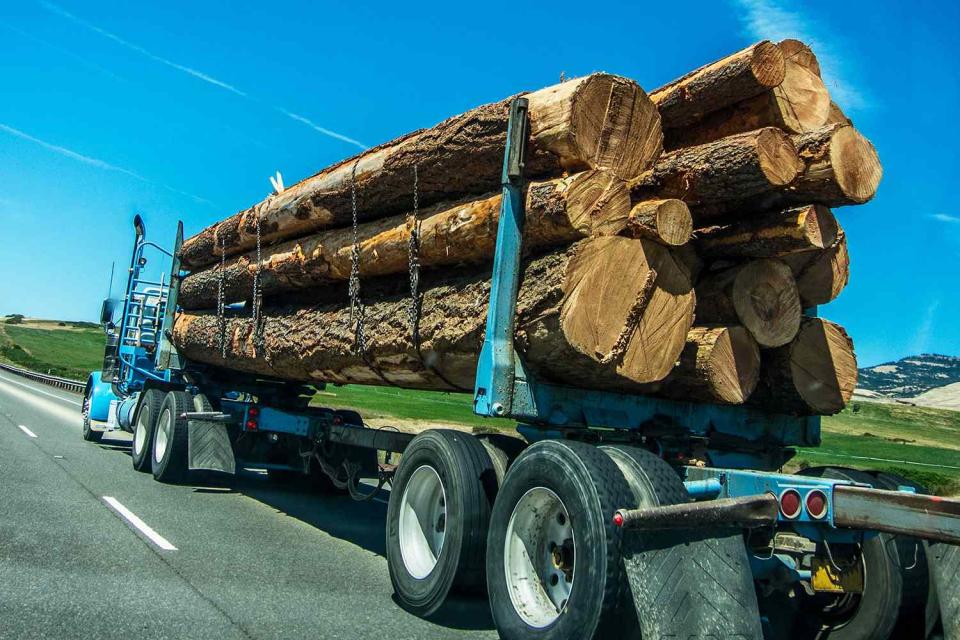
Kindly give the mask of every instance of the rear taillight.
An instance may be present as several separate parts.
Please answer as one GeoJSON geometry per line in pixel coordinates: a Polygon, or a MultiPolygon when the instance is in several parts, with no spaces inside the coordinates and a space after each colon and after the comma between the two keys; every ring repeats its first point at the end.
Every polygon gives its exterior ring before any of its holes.
{"type": "Polygon", "coordinates": [[[257,431],[258,429],[259,408],[255,406],[248,407],[247,416],[248,418],[245,424],[246,429],[249,431],[257,431]]]}
{"type": "Polygon", "coordinates": [[[793,519],[799,517],[802,507],[802,499],[798,491],[794,489],[787,489],[780,494],[779,501],[780,511],[784,518],[793,519]]]}
{"type": "Polygon", "coordinates": [[[820,489],[815,489],[808,492],[806,496],[806,507],[808,515],[815,519],[821,519],[827,515],[827,497],[820,489]]]}

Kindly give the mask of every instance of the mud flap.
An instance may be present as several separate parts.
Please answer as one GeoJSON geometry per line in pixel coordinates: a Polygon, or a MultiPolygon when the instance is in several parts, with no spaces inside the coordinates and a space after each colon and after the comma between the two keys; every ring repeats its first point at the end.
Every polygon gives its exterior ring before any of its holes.
{"type": "Polygon", "coordinates": [[[232,474],[236,472],[236,464],[231,442],[224,424],[215,422],[199,420],[189,420],[188,425],[188,449],[189,453],[188,466],[189,470],[202,470],[217,471],[232,474]]]}
{"type": "Polygon", "coordinates": [[[653,532],[627,532],[624,538],[624,561],[631,592],[644,638],[664,638],[762,640],[763,635],[753,581],[741,532],[672,530],[653,532]]]}

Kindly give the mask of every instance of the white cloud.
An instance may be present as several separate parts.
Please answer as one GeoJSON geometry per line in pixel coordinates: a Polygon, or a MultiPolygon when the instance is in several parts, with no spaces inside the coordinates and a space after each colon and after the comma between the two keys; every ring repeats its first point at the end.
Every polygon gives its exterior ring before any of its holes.
{"type": "Polygon", "coordinates": [[[941,299],[937,296],[928,306],[916,330],[912,343],[911,352],[915,354],[926,353],[929,349],[929,344],[936,318],[936,313],[941,304],[941,299]]]}
{"type": "Polygon", "coordinates": [[[741,21],[747,34],[752,38],[776,41],[789,38],[800,39],[812,48],[821,64],[823,79],[835,100],[845,111],[857,111],[868,107],[868,99],[862,88],[856,86],[850,79],[854,72],[847,61],[852,57],[839,50],[837,45],[843,40],[819,23],[811,19],[800,10],[791,10],[780,0],[732,0],[733,4],[742,10],[741,21]]]}
{"type": "Polygon", "coordinates": [[[960,217],[941,213],[927,215],[928,217],[934,220],[941,222],[955,224],[960,224],[960,217]]]}
{"type": "MultiPolygon", "coordinates": [[[[230,84],[191,67],[180,64],[154,53],[111,32],[85,20],[69,12],[58,5],[47,0],[38,0],[40,5],[47,10],[84,27],[124,47],[140,54],[154,61],[172,68],[205,82],[252,101],[257,101],[254,97],[230,84]]],[[[355,145],[364,150],[368,147],[362,143],[344,135],[316,124],[304,117],[279,107],[274,108],[295,121],[299,122],[324,135],[355,145]]]]}
{"type": "Polygon", "coordinates": [[[0,130],[11,135],[33,143],[59,155],[66,157],[90,166],[123,174],[143,182],[156,185],[175,193],[189,197],[199,202],[214,204],[208,200],[193,194],[179,190],[164,184],[155,182],[134,171],[119,166],[100,159],[82,154],[62,146],[42,140],[13,127],[0,123],[0,130]]]}

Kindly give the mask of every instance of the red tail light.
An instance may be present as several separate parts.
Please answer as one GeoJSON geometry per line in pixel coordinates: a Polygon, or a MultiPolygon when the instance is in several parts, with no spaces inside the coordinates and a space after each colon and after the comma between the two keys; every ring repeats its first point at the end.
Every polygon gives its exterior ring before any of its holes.
{"type": "Polygon", "coordinates": [[[248,420],[246,423],[246,428],[251,431],[255,431],[258,429],[258,425],[256,421],[254,420],[248,420]]]}
{"type": "Polygon", "coordinates": [[[808,492],[806,496],[806,506],[807,512],[812,518],[819,519],[823,518],[827,513],[827,497],[820,489],[815,489],[808,492]]]}
{"type": "Polygon", "coordinates": [[[779,500],[781,514],[786,518],[791,520],[796,518],[800,515],[802,507],[802,501],[800,493],[793,489],[788,489],[781,493],[779,500]]]}

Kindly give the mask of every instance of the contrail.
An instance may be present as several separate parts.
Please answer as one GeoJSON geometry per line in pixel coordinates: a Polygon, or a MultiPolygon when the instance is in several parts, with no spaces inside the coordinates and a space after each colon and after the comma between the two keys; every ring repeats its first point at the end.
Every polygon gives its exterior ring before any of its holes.
{"type": "MultiPolygon", "coordinates": [[[[259,102],[256,98],[230,84],[190,67],[173,62],[96,25],[89,22],[69,12],[58,5],[46,0],[38,0],[39,4],[45,9],[82,26],[154,61],[170,67],[210,84],[221,88],[249,100],[259,102]]],[[[322,134],[357,146],[365,150],[369,147],[361,142],[316,124],[304,117],[275,105],[274,109],[294,120],[301,123],[322,134]]]]}
{"type": "Polygon", "coordinates": [[[119,81],[126,82],[126,79],[80,55],[51,43],[19,29],[8,24],[0,23],[1,26],[19,35],[24,38],[61,53],[78,61],[85,66],[96,70],[119,81]]]}
{"type": "Polygon", "coordinates": [[[302,123],[323,134],[357,146],[364,150],[370,147],[361,142],[318,125],[307,118],[298,114],[290,112],[280,107],[274,107],[280,112],[294,120],[302,123]]]}
{"type": "Polygon", "coordinates": [[[185,73],[206,82],[232,92],[243,97],[249,97],[246,93],[225,82],[219,80],[199,71],[157,55],[142,47],[128,41],[113,33],[99,27],[67,11],[58,5],[44,0],[39,0],[39,4],[47,10],[57,14],[99,34],[129,49],[139,53],[155,61],[185,73]]]}
{"type": "Polygon", "coordinates": [[[164,184],[155,182],[136,172],[113,164],[100,159],[85,155],[72,150],[40,139],[13,127],[0,123],[0,130],[16,137],[26,140],[55,153],[82,163],[102,169],[117,172],[128,176],[140,181],[158,186],[175,193],[189,197],[196,201],[214,205],[211,201],[196,195],[182,191],[164,184]]]}

